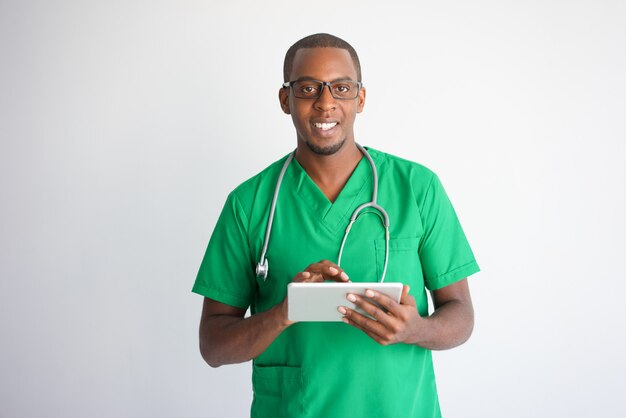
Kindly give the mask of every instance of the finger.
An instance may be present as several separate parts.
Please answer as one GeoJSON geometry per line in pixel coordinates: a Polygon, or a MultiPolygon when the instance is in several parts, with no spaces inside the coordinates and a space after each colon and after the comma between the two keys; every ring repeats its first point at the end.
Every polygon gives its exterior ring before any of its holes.
{"type": "Polygon", "coordinates": [[[368,299],[361,296],[352,294],[348,294],[347,299],[351,302],[357,307],[369,315],[377,321],[382,324],[387,328],[391,327],[392,323],[394,319],[393,316],[388,314],[385,309],[380,307],[373,303],[368,299]]]}
{"type": "Polygon", "coordinates": [[[365,291],[364,297],[369,299],[373,302],[392,314],[397,316],[401,309],[401,305],[389,296],[383,293],[369,289],[365,291]]]}
{"type": "Polygon", "coordinates": [[[340,282],[348,282],[349,280],[347,273],[337,265],[327,260],[323,260],[319,262],[310,265],[304,270],[310,272],[314,274],[318,274],[322,276],[322,280],[328,280],[340,282]]]}
{"type": "Polygon", "coordinates": [[[415,298],[411,295],[409,294],[410,290],[410,286],[408,285],[403,285],[402,296],[401,294],[400,303],[402,305],[406,305],[410,306],[415,307],[417,306],[415,298]]]}
{"type": "Polygon", "coordinates": [[[339,267],[337,266],[327,266],[326,269],[326,276],[328,281],[328,279],[340,282],[350,282],[349,277],[345,271],[339,267]]]}
{"type": "Polygon", "coordinates": [[[417,304],[415,299],[412,295],[408,294],[405,298],[405,299],[402,303],[403,305],[410,306],[417,308],[417,304]]]}
{"type": "Polygon", "coordinates": [[[372,312],[372,313],[365,311],[367,314],[372,315],[372,318],[362,314],[353,309],[345,307],[342,307],[345,312],[344,317],[348,319],[358,325],[361,329],[370,331],[378,335],[383,335],[387,332],[387,328],[379,318],[380,317],[388,317],[388,315],[380,310],[377,312],[372,312]]]}
{"type": "Polygon", "coordinates": [[[400,304],[405,304],[405,302],[410,290],[410,286],[406,285],[403,285],[402,293],[400,299],[400,304]]]}
{"type": "Polygon", "coordinates": [[[341,282],[349,282],[349,277],[345,271],[341,267],[334,263],[328,260],[323,260],[319,263],[323,266],[322,269],[323,273],[325,274],[326,280],[333,280],[341,282]]]}
{"type": "Polygon", "coordinates": [[[317,281],[316,279],[316,275],[312,274],[313,273],[306,271],[302,271],[304,272],[300,272],[291,280],[294,282],[306,282],[323,281],[323,279],[318,275],[319,277],[317,281]]]}

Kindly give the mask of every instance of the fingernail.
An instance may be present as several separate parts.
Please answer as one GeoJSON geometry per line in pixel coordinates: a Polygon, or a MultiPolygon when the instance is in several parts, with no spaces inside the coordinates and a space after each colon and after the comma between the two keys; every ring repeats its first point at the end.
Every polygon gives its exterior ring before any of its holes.
{"type": "Polygon", "coordinates": [[[349,324],[349,320],[345,317],[343,317],[342,320],[344,323],[349,324]]]}
{"type": "Polygon", "coordinates": [[[347,281],[349,281],[349,276],[344,272],[342,272],[340,276],[342,280],[347,281]]]}
{"type": "Polygon", "coordinates": [[[338,271],[337,269],[333,267],[329,267],[329,272],[334,275],[335,275],[339,272],[338,271]]]}
{"type": "Polygon", "coordinates": [[[351,294],[348,294],[347,297],[348,300],[355,303],[356,299],[355,295],[351,294]]]}
{"type": "Polygon", "coordinates": [[[366,290],[365,295],[369,297],[374,297],[375,295],[375,293],[371,290],[366,290]]]}
{"type": "Polygon", "coordinates": [[[302,277],[305,278],[309,278],[310,276],[310,272],[305,271],[305,272],[302,273],[302,277]]]}
{"type": "Polygon", "coordinates": [[[345,315],[347,312],[345,308],[341,306],[340,305],[337,309],[340,314],[345,315]]]}

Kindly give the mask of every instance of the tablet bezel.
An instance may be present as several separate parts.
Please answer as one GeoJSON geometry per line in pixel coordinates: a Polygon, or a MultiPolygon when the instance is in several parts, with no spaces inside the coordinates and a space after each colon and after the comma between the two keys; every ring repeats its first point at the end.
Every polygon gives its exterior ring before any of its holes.
{"type": "Polygon", "coordinates": [[[351,282],[347,283],[325,282],[321,283],[301,282],[288,284],[288,317],[290,321],[299,322],[341,322],[343,316],[336,310],[340,306],[345,306],[354,309],[355,305],[346,299],[348,292],[364,296],[365,291],[369,289],[384,293],[399,303],[402,292],[403,284],[395,282],[351,282]]]}

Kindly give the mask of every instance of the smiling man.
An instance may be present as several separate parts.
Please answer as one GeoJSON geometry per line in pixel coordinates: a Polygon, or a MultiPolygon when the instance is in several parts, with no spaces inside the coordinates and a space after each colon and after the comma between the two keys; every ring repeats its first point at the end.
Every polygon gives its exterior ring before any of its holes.
{"type": "Polygon", "coordinates": [[[294,156],[285,156],[235,189],[229,196],[211,238],[192,291],[205,296],[200,326],[200,347],[203,358],[213,367],[253,360],[253,417],[441,417],[430,351],[452,348],[468,340],[473,327],[473,310],[466,278],[479,270],[453,208],[436,175],[422,166],[355,143],[354,120],[364,107],[366,95],[357,54],[347,42],[328,34],[317,34],[301,39],[286,52],[283,84],[278,93],[282,112],[291,115],[298,144],[294,156]],[[291,282],[377,282],[384,276],[386,281],[405,284],[399,304],[379,292],[370,293],[370,300],[348,293],[345,305],[337,307],[344,322],[290,322],[287,316],[287,285],[291,282]],[[388,237],[381,223],[382,213],[366,208],[351,227],[350,238],[343,238],[353,212],[364,203],[370,202],[377,193],[377,202],[389,216],[388,237]],[[429,315],[426,291],[431,291],[435,311],[429,315]],[[370,315],[363,315],[352,309],[355,305],[370,315]],[[266,237],[270,217],[271,241],[266,237]],[[336,263],[342,246],[341,267],[336,263]],[[277,193],[274,212],[272,197],[277,193]],[[252,314],[245,318],[248,307],[252,314]]]}

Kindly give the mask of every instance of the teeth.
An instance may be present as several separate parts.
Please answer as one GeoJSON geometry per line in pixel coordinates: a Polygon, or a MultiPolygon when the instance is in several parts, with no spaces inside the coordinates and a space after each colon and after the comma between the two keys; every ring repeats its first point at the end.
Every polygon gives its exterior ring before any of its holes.
{"type": "Polygon", "coordinates": [[[322,130],[328,130],[336,126],[338,124],[335,122],[333,123],[314,123],[314,126],[322,130]]]}

